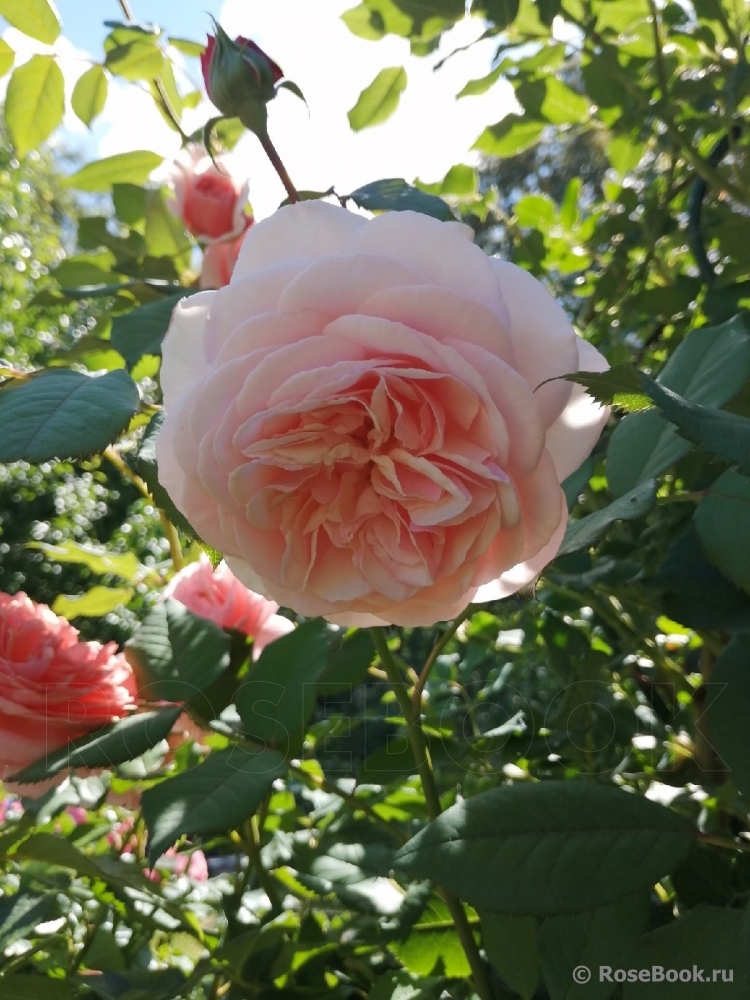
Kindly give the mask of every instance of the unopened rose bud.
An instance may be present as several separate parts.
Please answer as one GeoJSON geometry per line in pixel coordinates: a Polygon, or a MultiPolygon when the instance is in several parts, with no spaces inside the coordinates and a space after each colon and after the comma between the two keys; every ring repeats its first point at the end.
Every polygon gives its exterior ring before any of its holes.
{"type": "Polygon", "coordinates": [[[267,111],[266,104],[276,96],[276,86],[284,74],[280,67],[267,56],[253,41],[240,36],[233,42],[220,26],[216,23],[216,35],[208,37],[206,48],[200,59],[208,96],[223,116],[240,118],[245,127],[259,135],[266,134],[267,111]]]}

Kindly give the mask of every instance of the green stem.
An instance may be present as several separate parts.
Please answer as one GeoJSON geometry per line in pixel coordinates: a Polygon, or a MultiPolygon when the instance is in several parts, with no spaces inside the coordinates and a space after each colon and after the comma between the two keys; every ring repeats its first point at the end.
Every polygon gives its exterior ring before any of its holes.
{"type": "MultiPolygon", "coordinates": [[[[145,499],[154,502],[147,485],[127,464],[111,445],[104,450],[103,455],[120,473],[123,477],[131,481],[145,499]]],[[[176,529],[163,512],[159,509],[159,514],[165,536],[169,544],[170,552],[175,571],[182,569],[184,562],[178,533],[176,529]]]]}
{"type": "MultiPolygon", "coordinates": [[[[419,714],[415,715],[411,699],[393,656],[388,646],[385,634],[381,628],[375,627],[369,630],[381,662],[397,698],[406,722],[410,745],[425,796],[429,816],[433,820],[438,818],[442,812],[437,785],[431,763],[427,742],[419,721],[419,714]]],[[[447,892],[442,894],[454,923],[455,928],[471,969],[474,988],[482,1000],[494,1000],[486,965],[481,956],[462,904],[458,898],[447,892]]]]}
{"type": "Polygon", "coordinates": [[[422,694],[431,671],[436,661],[459,628],[471,615],[474,607],[470,604],[463,613],[450,623],[442,636],[435,645],[427,659],[415,685],[411,700],[413,714],[418,717],[421,711],[422,694]]]}
{"type": "Polygon", "coordinates": [[[697,839],[699,843],[747,853],[750,852],[750,843],[747,842],[735,841],[716,835],[699,833],[697,839]]]}
{"type": "Polygon", "coordinates": [[[261,853],[261,841],[259,824],[256,816],[252,816],[244,825],[244,831],[243,845],[247,852],[249,861],[255,872],[262,888],[268,897],[271,904],[271,912],[274,917],[280,914],[283,910],[283,899],[280,894],[279,886],[271,873],[266,870],[262,862],[261,853]]]}
{"type": "Polygon", "coordinates": [[[379,626],[369,630],[381,662],[400,705],[406,724],[412,752],[424,792],[428,811],[431,819],[437,818],[442,812],[426,739],[420,724],[414,713],[412,703],[407,690],[407,686],[400,674],[394,658],[388,646],[385,634],[379,626]]]}
{"type": "Polygon", "coordinates": [[[283,163],[268,134],[258,134],[259,141],[282,182],[289,198],[289,201],[294,204],[300,201],[299,195],[283,163]]]}

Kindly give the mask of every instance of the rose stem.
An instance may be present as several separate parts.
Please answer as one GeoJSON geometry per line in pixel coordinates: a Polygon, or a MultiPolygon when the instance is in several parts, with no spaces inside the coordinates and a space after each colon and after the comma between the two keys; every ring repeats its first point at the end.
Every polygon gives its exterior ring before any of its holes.
{"type": "Polygon", "coordinates": [[[416,683],[412,695],[413,713],[418,717],[421,712],[421,697],[430,673],[438,657],[463,623],[470,617],[474,610],[471,603],[465,611],[449,624],[447,629],[435,645],[427,659],[416,683]]]}
{"type": "Polygon", "coordinates": [[[299,195],[287,172],[285,167],[268,134],[263,134],[257,133],[262,146],[282,182],[289,197],[289,201],[294,204],[300,201],[299,195]]]}
{"type": "MultiPolygon", "coordinates": [[[[424,792],[429,816],[433,820],[438,818],[442,812],[439,795],[424,733],[419,722],[419,715],[415,713],[405,683],[400,674],[394,658],[388,646],[384,631],[378,626],[369,629],[380,660],[398,700],[407,725],[411,749],[424,792]]],[[[473,985],[482,1000],[494,1000],[485,964],[480,954],[462,904],[458,898],[446,891],[442,894],[451,915],[458,935],[472,971],[473,985]]]]}
{"type": "MultiPolygon", "coordinates": [[[[129,479],[136,487],[143,497],[153,503],[154,502],[147,485],[124,461],[118,453],[110,446],[103,452],[103,456],[109,460],[125,478],[129,479]]],[[[164,513],[157,508],[164,532],[168,542],[175,571],[179,571],[183,566],[183,558],[177,530],[164,513]]]]}

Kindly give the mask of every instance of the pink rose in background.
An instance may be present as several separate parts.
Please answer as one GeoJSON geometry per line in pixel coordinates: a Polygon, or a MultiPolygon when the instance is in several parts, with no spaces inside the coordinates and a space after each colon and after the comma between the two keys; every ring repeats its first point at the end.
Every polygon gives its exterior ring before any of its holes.
{"type": "Polygon", "coordinates": [[[248,192],[248,182],[242,183],[231,175],[231,160],[227,157],[217,157],[215,165],[201,147],[191,144],[180,152],[170,167],[168,180],[175,196],[169,206],[174,214],[181,218],[185,226],[194,236],[209,244],[238,237],[245,231],[248,221],[245,211],[248,192]]]}
{"type": "Polygon", "coordinates": [[[206,881],[209,877],[207,862],[204,853],[198,849],[189,855],[178,853],[175,848],[171,847],[157,860],[153,870],[145,869],[145,874],[151,881],[158,882],[162,879],[161,871],[173,872],[177,877],[185,874],[194,881],[206,881]]]}
{"type": "Polygon", "coordinates": [[[46,606],[34,603],[23,592],[12,596],[0,593],[0,778],[8,790],[40,796],[55,780],[20,787],[7,783],[6,778],[70,741],[122,716],[134,705],[135,683],[132,671],[122,655],[116,653],[116,643],[80,642],[76,629],[46,606]]]}
{"type": "Polygon", "coordinates": [[[537,279],[515,265],[485,255],[473,242],[470,228],[409,212],[390,212],[369,220],[318,200],[283,208],[248,231],[230,285],[180,302],[164,343],[161,378],[167,414],[157,445],[160,480],[178,507],[245,585],[307,616],[322,615],[340,625],[424,625],[454,617],[469,603],[505,598],[533,580],[558,552],[568,512],[560,485],[591,453],[609,412],[568,381],[545,381],[577,370],[604,370],[605,358],[576,334],[564,313],[537,279]]]}
{"type": "MultiPolygon", "coordinates": [[[[246,234],[246,230],[237,238],[211,244],[204,249],[202,268],[199,283],[201,289],[217,289],[229,284],[233,272],[246,234]]],[[[252,220],[247,219],[247,228],[252,225],[252,220]]]]}
{"type": "Polygon", "coordinates": [[[210,620],[220,627],[235,629],[253,638],[253,659],[257,659],[267,644],[294,629],[292,622],[277,613],[279,605],[247,589],[234,575],[224,561],[214,570],[206,554],[201,552],[199,560],[189,564],[176,574],[162,593],[163,598],[171,597],[184,605],[195,614],[210,620]]]}

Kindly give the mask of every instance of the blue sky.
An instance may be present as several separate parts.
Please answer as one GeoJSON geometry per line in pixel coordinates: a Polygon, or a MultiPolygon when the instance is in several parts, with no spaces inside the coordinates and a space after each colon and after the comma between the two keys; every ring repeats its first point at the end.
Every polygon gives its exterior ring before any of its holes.
{"type": "MultiPolygon", "coordinates": [[[[344,194],[361,185],[385,177],[419,178],[431,182],[440,179],[454,163],[474,163],[478,157],[469,148],[485,126],[499,120],[514,107],[511,87],[502,80],[483,96],[455,101],[455,95],[469,79],[485,75],[490,66],[495,43],[489,39],[450,60],[444,69],[434,73],[433,65],[444,54],[479,37],[484,27],[479,19],[466,18],[446,36],[440,50],[424,60],[411,57],[407,40],[390,36],[377,43],[352,36],[340,18],[357,0],[130,0],[135,16],[142,21],[158,23],[168,34],[204,41],[212,13],[231,35],[242,34],[257,41],[304,91],[310,110],[288,92],[282,92],[270,107],[270,133],[297,187],[322,191],[333,185],[344,194]],[[405,65],[409,81],[396,114],[384,124],[354,134],[349,128],[347,112],[382,67],[405,65]]],[[[90,132],[69,112],[58,140],[87,159],[138,149],[152,149],[168,159],[179,151],[179,138],[167,128],[142,87],[113,79],[106,108],[90,132]]],[[[57,0],[65,37],[55,45],[69,91],[90,60],[101,60],[105,20],[119,20],[123,16],[117,0],[57,0]]],[[[250,199],[257,218],[268,216],[286,195],[253,135],[245,137],[236,150],[236,171],[250,181],[250,199]]],[[[17,63],[46,48],[11,29],[0,30],[17,53],[17,63]]],[[[202,85],[197,59],[183,61],[181,72],[185,91],[202,85]]],[[[215,113],[207,100],[184,123],[191,132],[215,113]]]]}

